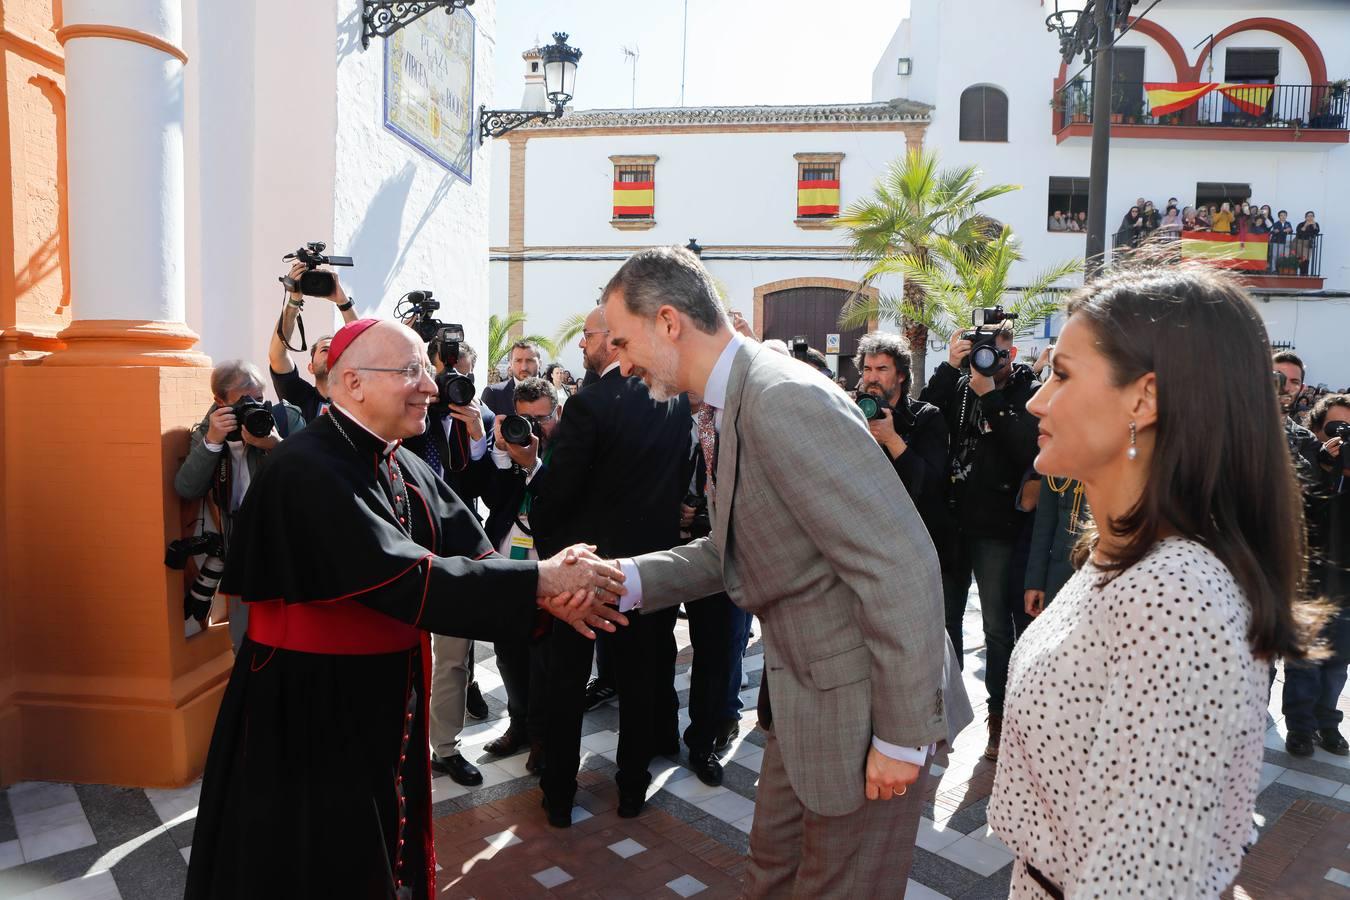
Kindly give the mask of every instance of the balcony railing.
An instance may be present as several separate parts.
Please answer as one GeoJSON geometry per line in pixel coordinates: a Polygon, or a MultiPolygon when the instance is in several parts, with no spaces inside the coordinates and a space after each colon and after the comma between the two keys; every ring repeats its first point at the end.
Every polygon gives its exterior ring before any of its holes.
{"type": "Polygon", "coordinates": [[[1112,256],[1116,258],[1140,250],[1150,255],[1209,262],[1219,267],[1233,270],[1243,276],[1321,277],[1322,234],[1305,239],[1291,234],[1282,242],[1270,241],[1271,235],[1252,235],[1247,243],[1240,242],[1238,235],[1217,234],[1210,232],[1184,232],[1182,237],[1167,238],[1157,232],[1137,240],[1118,233],[1112,238],[1112,256]],[[1264,249],[1252,252],[1257,244],[1264,245],[1264,249]]]}
{"type": "MultiPolygon", "coordinates": [[[[1226,94],[1215,88],[1183,108],[1159,115],[1153,110],[1145,84],[1136,82],[1114,82],[1111,107],[1113,124],[1168,126],[1312,129],[1346,129],[1350,113],[1350,91],[1344,83],[1305,85],[1291,84],[1235,86],[1226,94]]],[[[1071,124],[1090,124],[1092,120],[1092,83],[1088,81],[1070,82],[1055,93],[1055,107],[1059,131],[1071,124]]]]}

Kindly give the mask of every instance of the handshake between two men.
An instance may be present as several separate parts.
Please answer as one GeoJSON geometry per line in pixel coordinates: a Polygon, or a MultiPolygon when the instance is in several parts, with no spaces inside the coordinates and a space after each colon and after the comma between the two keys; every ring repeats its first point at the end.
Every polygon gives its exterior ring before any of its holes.
{"type": "Polygon", "coordinates": [[[614,633],[617,625],[628,625],[628,620],[617,608],[621,596],[626,593],[623,575],[616,562],[603,560],[595,554],[595,545],[579,544],[569,547],[548,559],[540,561],[537,592],[539,607],[570,625],[586,638],[595,639],[595,628],[614,633]]]}

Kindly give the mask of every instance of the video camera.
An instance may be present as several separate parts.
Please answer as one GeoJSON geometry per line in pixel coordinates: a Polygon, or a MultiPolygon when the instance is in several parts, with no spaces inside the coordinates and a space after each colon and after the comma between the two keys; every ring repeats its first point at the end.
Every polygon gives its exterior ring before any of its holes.
{"type": "Polygon", "coordinates": [[[978,308],[972,311],[972,324],[975,330],[962,333],[961,339],[971,341],[971,349],[961,366],[971,368],[983,375],[991,377],[1002,367],[1003,361],[1009,357],[1010,350],[996,346],[997,330],[984,331],[987,326],[997,326],[1006,321],[1017,320],[1018,314],[1006,312],[1000,305],[990,308],[978,308]]]}
{"type": "Polygon", "coordinates": [[[433,316],[442,306],[430,290],[413,290],[403,296],[394,310],[395,317],[413,329],[428,346],[429,355],[440,360],[445,370],[436,377],[439,395],[437,407],[441,412],[449,405],[463,406],[472,402],[476,392],[472,374],[465,375],[454,370],[459,358],[460,348],[465,336],[463,326],[459,324],[445,324],[433,316]]]}
{"type": "Polygon", "coordinates": [[[297,281],[286,275],[278,278],[289,291],[297,291],[305,296],[320,297],[331,297],[337,289],[336,277],[330,272],[317,271],[317,266],[324,265],[350,267],[354,265],[352,257],[324,255],[326,244],[322,242],[309,242],[295,251],[282,257],[284,261],[297,260],[306,264],[308,268],[297,281]]]}

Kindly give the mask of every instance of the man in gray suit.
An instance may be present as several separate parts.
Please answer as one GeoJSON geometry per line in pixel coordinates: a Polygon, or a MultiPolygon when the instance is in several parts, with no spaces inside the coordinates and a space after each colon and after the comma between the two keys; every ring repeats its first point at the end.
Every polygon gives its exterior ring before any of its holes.
{"type": "Polygon", "coordinates": [[[654,248],[638,252],[624,264],[603,292],[607,321],[624,369],[643,378],[657,400],[692,390],[702,395],[707,413],[698,419],[713,525],[712,535],[682,547],[621,561],[628,590],[620,608],[659,609],[726,590],[737,604],[759,617],[766,645],[759,715],[768,735],[750,844],[749,896],[900,896],[904,893],[932,751],[970,721],[971,712],[945,631],[939,564],[931,541],[906,491],[876,447],[859,410],[836,386],[807,366],[734,333],[707,273],[694,255],[680,248],[654,248]]]}

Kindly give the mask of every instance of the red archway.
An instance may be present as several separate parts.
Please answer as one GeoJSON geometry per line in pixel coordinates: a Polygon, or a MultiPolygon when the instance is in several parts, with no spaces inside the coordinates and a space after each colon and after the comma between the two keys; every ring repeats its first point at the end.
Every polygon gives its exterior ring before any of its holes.
{"type": "Polygon", "coordinates": [[[1287,21],[1268,17],[1258,17],[1239,21],[1225,28],[1215,35],[1214,40],[1204,46],[1194,66],[1189,68],[1187,73],[1189,80],[1199,80],[1201,70],[1207,58],[1211,48],[1234,34],[1247,31],[1265,31],[1273,33],[1291,42],[1302,54],[1308,66],[1311,84],[1316,85],[1327,84],[1327,71],[1325,59],[1317,43],[1306,31],[1287,21]]]}
{"type": "MultiPolygon", "coordinates": [[[[1160,45],[1171,61],[1178,81],[1185,80],[1192,71],[1187,61],[1185,51],[1177,39],[1165,27],[1147,19],[1132,19],[1133,30],[1152,38],[1160,45]]],[[[1067,66],[1062,60],[1055,83],[1057,88],[1063,85],[1066,76],[1067,66]]]]}

